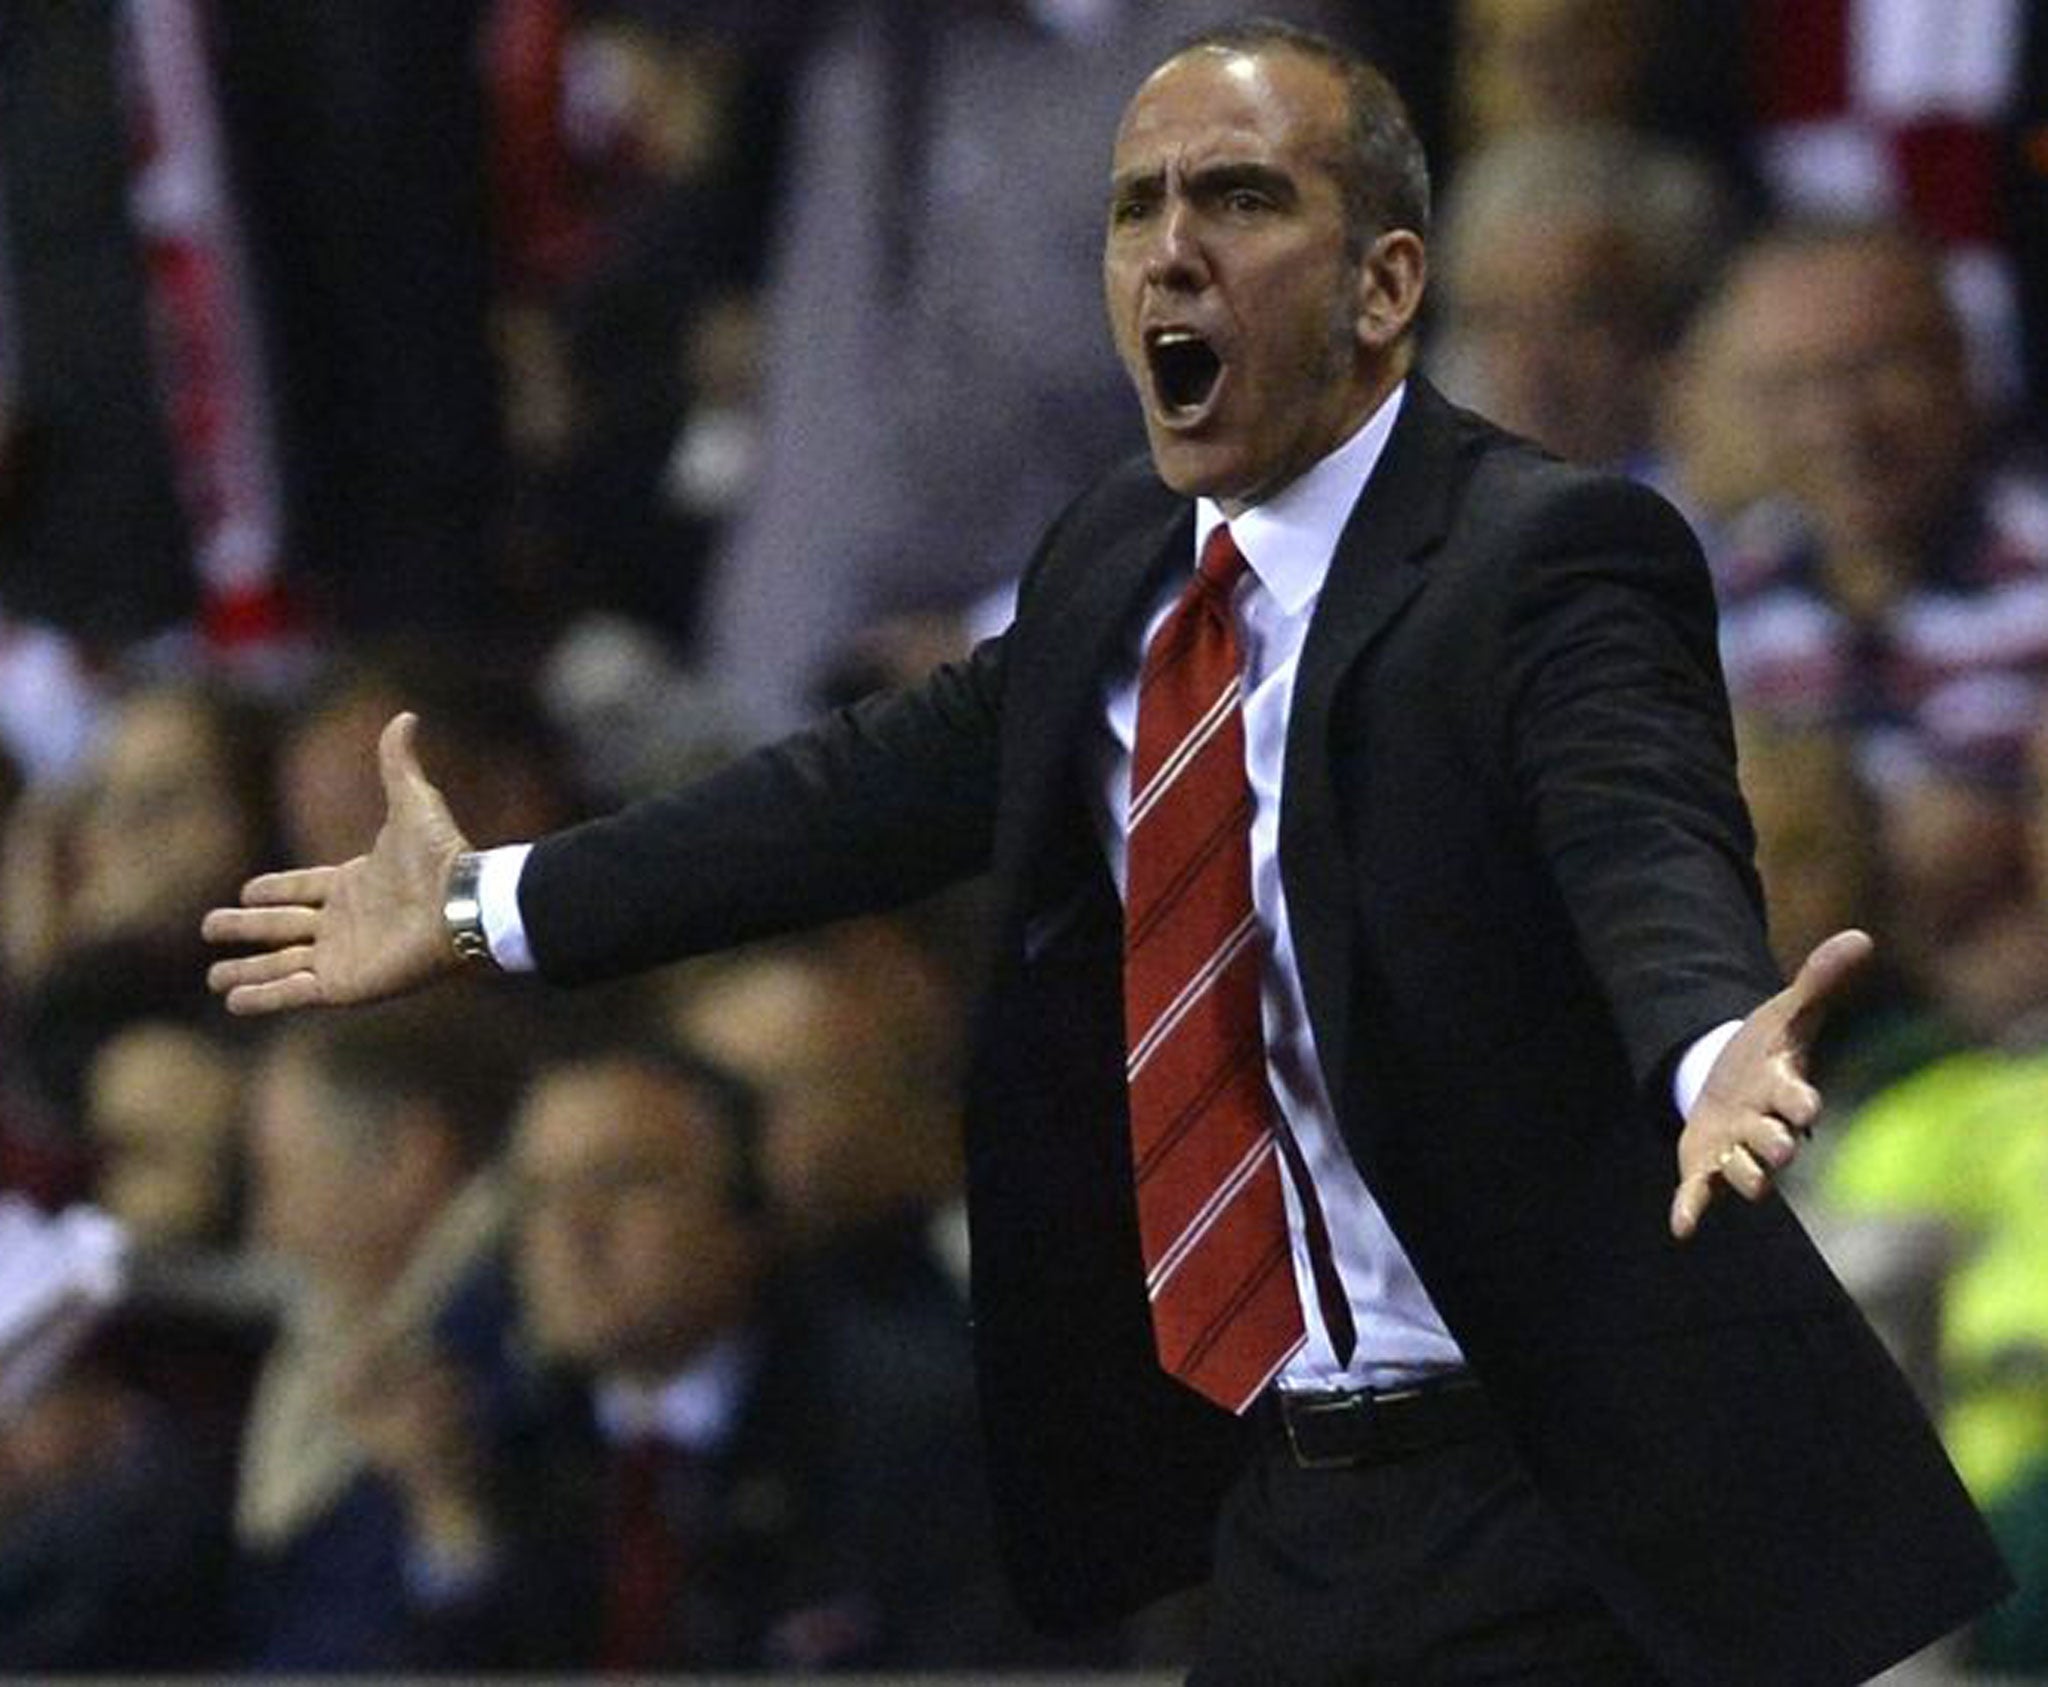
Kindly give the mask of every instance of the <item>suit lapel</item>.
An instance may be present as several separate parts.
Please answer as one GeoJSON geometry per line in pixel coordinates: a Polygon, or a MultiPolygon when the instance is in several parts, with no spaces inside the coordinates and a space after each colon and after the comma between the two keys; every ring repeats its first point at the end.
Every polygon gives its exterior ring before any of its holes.
{"type": "Polygon", "coordinates": [[[1352,941],[1348,872],[1337,787],[1341,772],[1330,764],[1329,736],[1332,707],[1345,677],[1427,581],[1426,558],[1446,530],[1455,456],[1455,412],[1420,376],[1410,376],[1407,398],[1383,455],[1347,522],[1304,643],[1289,717],[1279,848],[1298,968],[1330,1096],[1341,1109],[1348,1053],[1352,941]]]}
{"type": "Polygon", "coordinates": [[[1078,793],[1058,786],[1075,778],[1077,749],[1132,625],[1172,567],[1192,568],[1192,505],[1180,502],[1169,512],[1093,552],[1084,538],[1063,552],[1060,560],[1068,579],[1047,579],[1041,587],[1049,601],[1042,620],[1034,616],[1028,632],[1021,617],[1005,688],[1011,696],[1030,699],[1029,714],[1018,720],[1007,745],[1015,772],[1004,781],[1014,790],[1026,831],[1020,840],[1028,848],[1041,834],[1049,816],[1078,793]]]}

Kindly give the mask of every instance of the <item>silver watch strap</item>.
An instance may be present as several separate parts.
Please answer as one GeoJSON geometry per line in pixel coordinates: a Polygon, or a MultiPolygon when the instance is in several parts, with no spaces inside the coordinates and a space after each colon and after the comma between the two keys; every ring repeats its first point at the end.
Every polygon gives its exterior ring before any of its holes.
{"type": "Polygon", "coordinates": [[[457,854],[448,876],[443,909],[443,915],[451,943],[458,957],[467,963],[479,962],[495,964],[484,927],[478,889],[482,857],[477,851],[457,854]]]}

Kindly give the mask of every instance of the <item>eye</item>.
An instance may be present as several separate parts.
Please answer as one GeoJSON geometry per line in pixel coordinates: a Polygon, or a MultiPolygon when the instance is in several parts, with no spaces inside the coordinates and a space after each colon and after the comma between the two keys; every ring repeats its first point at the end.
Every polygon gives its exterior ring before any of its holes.
{"type": "Polygon", "coordinates": [[[1255,189],[1241,187],[1230,190],[1224,197],[1223,203],[1226,210],[1234,214],[1246,216],[1256,215],[1272,208],[1272,199],[1255,189]]]}
{"type": "Polygon", "coordinates": [[[1130,227],[1142,222],[1151,210],[1151,202],[1135,196],[1122,198],[1113,201],[1110,208],[1110,222],[1113,227],[1130,227]]]}

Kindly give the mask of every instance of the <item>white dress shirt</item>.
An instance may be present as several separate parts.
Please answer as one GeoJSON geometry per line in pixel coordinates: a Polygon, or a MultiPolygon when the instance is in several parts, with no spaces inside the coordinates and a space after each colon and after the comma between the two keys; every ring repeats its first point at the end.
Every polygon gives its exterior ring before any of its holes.
{"type": "MultiPolygon", "coordinates": [[[[1247,770],[1254,803],[1251,844],[1254,909],[1266,943],[1261,996],[1271,1091],[1313,1180],[1358,1336],[1349,1364],[1340,1364],[1320,1310],[1297,1189],[1283,1178],[1306,1342],[1278,1377],[1283,1388],[1392,1387],[1461,1365],[1460,1351],[1343,1144],[1317,1055],[1297,970],[1278,852],[1283,762],[1292,694],[1301,648],[1342,531],[1386,444],[1407,389],[1396,390],[1349,440],[1272,498],[1228,522],[1248,566],[1234,599],[1245,671],[1244,712],[1247,770]]],[[[1091,750],[1099,832],[1121,895],[1125,877],[1125,824],[1141,650],[1174,606],[1188,576],[1177,575],[1167,583],[1113,672],[1091,750]]],[[[486,852],[477,887],[483,922],[495,961],[511,971],[533,966],[516,899],[527,845],[486,852]]],[[[1715,1056],[1737,1027],[1731,1022],[1702,1037],[1681,1060],[1673,1088],[1681,1115],[1689,1112],[1715,1056]]],[[[1226,518],[1213,502],[1198,500],[1190,573],[1209,533],[1226,518]]]]}
{"type": "MultiPolygon", "coordinates": [[[[1278,851],[1284,751],[1299,654],[1339,537],[1391,431],[1405,387],[1397,390],[1347,442],[1272,498],[1229,521],[1230,531],[1248,565],[1233,597],[1244,676],[1243,713],[1247,769],[1254,805],[1250,844],[1254,911],[1264,940],[1261,996],[1270,1088],[1314,1183],[1358,1336],[1349,1364],[1339,1363],[1321,1312],[1297,1187],[1283,1177],[1297,1290],[1308,1340],[1278,1375],[1282,1387],[1318,1388],[1397,1385],[1462,1364],[1458,1349],[1342,1142],[1314,1043],[1297,968],[1278,851]]],[[[1166,584],[1110,679],[1093,754],[1099,830],[1121,895],[1125,886],[1126,818],[1142,649],[1173,609],[1190,575],[1178,572],[1166,584]]],[[[1204,498],[1197,505],[1190,574],[1210,532],[1225,519],[1214,503],[1204,498]]]]}

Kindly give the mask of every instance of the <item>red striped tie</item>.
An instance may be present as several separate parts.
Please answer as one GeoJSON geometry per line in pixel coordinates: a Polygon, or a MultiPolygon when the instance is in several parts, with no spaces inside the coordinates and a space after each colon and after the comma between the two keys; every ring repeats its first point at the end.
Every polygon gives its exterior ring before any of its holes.
{"type": "Polygon", "coordinates": [[[1197,576],[1148,647],[1141,678],[1129,817],[1125,995],[1130,1105],[1138,1210],[1156,1343],[1164,1369],[1228,1410],[1242,1413],[1305,1338],[1293,1276],[1260,1013],[1261,942],[1251,900],[1250,846],[1251,796],[1245,770],[1239,655],[1229,598],[1245,563],[1226,527],[1218,527],[1206,544],[1197,576]]]}

